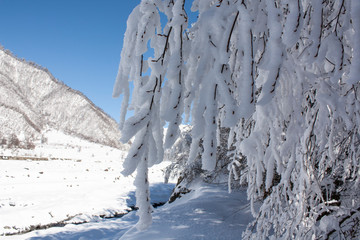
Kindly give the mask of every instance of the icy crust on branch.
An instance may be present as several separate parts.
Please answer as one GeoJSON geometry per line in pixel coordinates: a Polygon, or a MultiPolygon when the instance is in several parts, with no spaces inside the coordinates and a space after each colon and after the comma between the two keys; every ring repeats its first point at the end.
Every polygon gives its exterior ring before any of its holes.
{"type": "Polygon", "coordinates": [[[179,134],[178,126],[182,123],[183,105],[183,93],[185,88],[183,84],[184,72],[183,65],[185,37],[183,33],[187,26],[187,18],[184,8],[184,1],[142,1],[139,6],[135,8],[129,18],[124,39],[124,47],[122,52],[118,75],[114,89],[114,97],[124,94],[121,113],[120,126],[122,133],[122,141],[127,141],[134,137],[134,142],[124,163],[124,175],[132,174],[137,168],[137,204],[139,208],[139,217],[138,229],[145,229],[151,222],[151,210],[147,174],[147,169],[154,164],[161,162],[163,158],[163,127],[166,120],[170,123],[165,142],[169,148],[174,143],[179,134]],[[162,30],[160,22],[160,14],[164,14],[169,21],[162,30]],[[149,45],[153,50],[153,56],[145,59],[143,55],[147,52],[149,45]],[[125,121],[125,116],[128,109],[134,110],[134,116],[125,121]],[[130,104],[129,92],[131,80],[134,87],[130,104]],[[149,66],[150,74],[144,74],[149,66]]]}
{"type": "MultiPolygon", "coordinates": [[[[229,168],[233,176],[240,176],[240,181],[248,184],[248,195],[252,205],[261,199],[262,203],[259,210],[251,208],[256,219],[242,236],[246,239],[264,239],[270,236],[276,239],[310,239],[319,237],[330,238],[349,238],[358,230],[356,223],[359,218],[360,197],[359,192],[359,115],[358,92],[359,76],[356,81],[351,77],[354,72],[353,67],[358,61],[356,46],[356,16],[351,9],[357,5],[350,1],[268,1],[264,3],[253,1],[246,6],[248,11],[255,13],[259,6],[261,10],[253,15],[257,19],[266,19],[267,30],[263,33],[253,30],[255,42],[262,37],[265,46],[260,54],[255,54],[256,84],[259,95],[253,115],[243,123],[239,123],[234,129],[238,154],[243,154],[246,158],[246,166],[244,170],[236,170],[239,164],[235,160],[229,168]],[[325,219],[332,219],[336,222],[324,227],[329,221],[325,219]],[[352,223],[346,222],[349,218],[352,223]]],[[[256,24],[253,29],[261,29],[256,24]]]]}
{"type": "Polygon", "coordinates": [[[145,227],[150,218],[146,190],[146,167],[162,161],[164,148],[171,148],[179,136],[179,125],[185,120],[191,119],[192,129],[192,139],[187,165],[191,165],[200,159],[203,171],[208,173],[221,167],[215,152],[219,146],[219,128],[225,127],[230,129],[228,144],[235,148],[228,157],[233,159],[229,166],[229,180],[247,184],[253,215],[257,218],[244,234],[244,239],[264,239],[268,237],[278,239],[309,239],[320,236],[333,237],[347,237],[352,224],[359,220],[359,173],[359,78],[360,53],[359,40],[360,18],[358,14],[360,6],[357,0],[276,0],[243,0],[194,0],[191,9],[197,12],[198,19],[189,28],[183,0],[143,0],[129,17],[114,95],[124,94],[120,124],[123,142],[136,136],[124,165],[124,174],[131,174],[138,168],[138,174],[145,174],[145,179],[139,187],[139,207],[142,208],[139,225],[145,227]],[[134,116],[125,121],[125,114],[129,109],[134,111],[134,116]],[[327,219],[336,219],[339,223],[326,227],[327,219]],[[168,18],[165,26],[161,27],[160,16],[168,18]],[[168,129],[164,139],[162,128],[168,123],[168,129]],[[261,200],[261,209],[255,209],[254,204],[261,200]],[[134,86],[130,100],[130,83],[134,86]]]}
{"type": "Polygon", "coordinates": [[[351,0],[351,16],[354,34],[353,37],[353,42],[351,43],[353,47],[353,58],[351,64],[351,69],[348,80],[346,81],[350,84],[355,84],[359,82],[360,72],[360,40],[359,42],[360,36],[360,2],[355,0],[351,0]]]}

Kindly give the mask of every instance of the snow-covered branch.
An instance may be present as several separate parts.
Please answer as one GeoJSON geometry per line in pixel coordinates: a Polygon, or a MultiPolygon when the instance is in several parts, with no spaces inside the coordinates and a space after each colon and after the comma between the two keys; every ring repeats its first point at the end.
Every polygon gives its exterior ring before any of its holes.
{"type": "MultiPolygon", "coordinates": [[[[333,230],[338,231],[338,236],[346,236],[345,227],[341,221],[358,208],[360,203],[359,185],[360,153],[359,127],[360,121],[359,89],[360,63],[360,3],[356,0],[266,0],[243,1],[231,0],[194,0],[191,10],[197,13],[197,20],[189,27],[183,0],[143,0],[129,18],[114,95],[124,94],[121,119],[122,141],[136,137],[125,163],[125,174],[131,174],[138,167],[138,174],[146,174],[147,167],[161,161],[164,148],[171,148],[179,136],[179,125],[186,119],[191,119],[192,129],[192,140],[187,163],[189,167],[200,158],[203,171],[208,174],[221,168],[217,154],[221,127],[229,129],[228,149],[232,149],[228,169],[229,181],[240,181],[248,185],[248,194],[256,220],[243,235],[245,239],[264,239],[271,236],[277,239],[307,239],[323,235],[334,235],[333,230]],[[161,29],[160,18],[161,13],[168,17],[165,26],[161,29]],[[125,120],[125,113],[129,108],[135,111],[134,116],[125,120]],[[164,143],[162,129],[166,122],[168,127],[164,143]],[[143,59],[149,54],[148,45],[154,52],[154,56],[143,59]],[[134,82],[131,100],[129,80],[134,82]],[[255,203],[259,201],[262,207],[255,209],[255,203]],[[329,219],[338,222],[331,226],[329,219]],[[149,74],[143,75],[148,66],[149,74]]],[[[148,188],[139,186],[144,193],[139,195],[145,205],[144,196],[148,196],[148,188]]],[[[148,206],[141,204],[142,212],[149,214],[148,206]]]]}

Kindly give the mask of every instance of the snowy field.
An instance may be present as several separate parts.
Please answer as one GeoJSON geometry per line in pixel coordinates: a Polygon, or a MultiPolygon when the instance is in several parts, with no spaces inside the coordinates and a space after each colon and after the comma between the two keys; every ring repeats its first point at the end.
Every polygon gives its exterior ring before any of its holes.
{"type": "MultiPolygon", "coordinates": [[[[59,133],[50,133],[48,137],[48,144],[38,144],[34,150],[0,150],[0,215],[0,239],[83,239],[177,239],[239,239],[247,224],[252,220],[245,190],[228,194],[226,185],[212,185],[199,183],[192,186],[192,191],[173,203],[154,209],[152,226],[144,232],[138,232],[134,226],[138,219],[135,211],[128,213],[135,204],[135,195],[134,176],[125,177],[121,175],[123,159],[126,155],[127,146],[122,150],[91,143],[59,133]]],[[[163,169],[170,163],[164,162],[151,168],[149,173],[151,196],[152,203],[167,202],[174,186],[175,179],[171,179],[171,184],[163,184],[163,169]]]]}
{"type": "MultiPolygon", "coordinates": [[[[125,213],[130,210],[129,206],[135,205],[133,177],[125,177],[121,175],[123,159],[126,155],[125,149],[121,150],[88,142],[58,133],[52,133],[48,140],[48,144],[37,145],[33,151],[27,150],[2,150],[0,154],[2,158],[0,162],[0,235],[11,234],[23,232],[40,227],[52,226],[57,224],[89,222],[98,220],[104,217],[110,217],[125,213]],[[23,160],[11,160],[18,158],[23,160]],[[58,142],[54,141],[57,136],[58,142]]],[[[159,190],[155,200],[167,201],[174,184],[167,185],[161,184],[163,177],[162,169],[167,166],[167,162],[150,169],[150,179],[154,187],[159,190]]],[[[13,236],[17,239],[23,239],[19,236],[13,236]]]]}

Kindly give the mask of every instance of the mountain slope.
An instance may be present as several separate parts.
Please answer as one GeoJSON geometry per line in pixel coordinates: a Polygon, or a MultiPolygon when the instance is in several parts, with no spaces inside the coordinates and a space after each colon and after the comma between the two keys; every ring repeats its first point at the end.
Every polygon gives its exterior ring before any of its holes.
{"type": "Polygon", "coordinates": [[[92,103],[88,98],[78,91],[72,89],[56,79],[52,75],[49,71],[33,63],[22,60],[15,57],[8,51],[0,49],[0,139],[2,143],[9,142],[11,138],[15,137],[23,141],[33,141],[41,138],[42,134],[49,129],[53,129],[94,142],[116,147],[121,146],[118,141],[120,134],[116,121],[111,118],[99,108],[92,103]]]}

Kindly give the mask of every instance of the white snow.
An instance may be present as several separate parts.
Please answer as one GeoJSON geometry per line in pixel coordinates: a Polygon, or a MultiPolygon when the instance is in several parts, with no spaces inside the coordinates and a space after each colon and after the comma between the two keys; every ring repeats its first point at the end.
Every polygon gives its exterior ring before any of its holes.
{"type": "MultiPolygon", "coordinates": [[[[150,228],[144,231],[139,231],[134,227],[138,219],[136,212],[132,212],[121,218],[111,219],[107,219],[100,221],[77,225],[69,224],[62,228],[56,227],[44,230],[35,231],[21,236],[13,236],[3,238],[5,239],[124,239],[128,240],[135,239],[139,240],[154,239],[158,240],[171,239],[240,239],[242,232],[246,227],[249,222],[253,220],[248,202],[246,198],[246,191],[243,190],[228,194],[226,185],[198,183],[192,187],[192,191],[174,202],[155,209],[153,213],[153,223],[150,228]]],[[[161,185],[151,188],[152,193],[169,192],[161,185]]]]}
{"type": "MultiPolygon", "coordinates": [[[[215,185],[211,184],[197,183],[193,188],[192,192],[185,195],[181,198],[156,210],[153,214],[153,223],[150,228],[142,232],[132,228],[119,238],[129,240],[134,239],[155,239],[159,240],[166,239],[240,239],[242,234],[249,222],[253,220],[247,199],[245,190],[240,191],[229,194],[227,190],[227,185],[215,185]]],[[[124,221],[131,219],[133,214],[130,214],[122,219],[124,221]]]]}
{"type": "Polygon", "coordinates": [[[93,158],[123,158],[126,154],[129,147],[126,143],[125,145],[124,143],[122,151],[117,149],[102,145],[93,143],[80,138],[68,135],[60,131],[50,130],[43,133],[43,138],[46,139],[45,143],[35,142],[35,149],[16,149],[0,148],[0,156],[6,156],[4,157],[14,156],[20,156],[32,158],[48,158],[49,160],[54,159],[68,159],[77,160],[93,158]]]}
{"type": "MultiPolygon", "coordinates": [[[[133,176],[125,177],[121,175],[123,159],[126,155],[125,151],[89,142],[68,136],[59,132],[48,133],[48,144],[38,144],[34,150],[8,150],[0,149],[0,154],[4,159],[0,159],[0,235],[25,231],[34,226],[54,224],[64,221],[69,222],[81,222],[97,220],[101,216],[112,216],[116,214],[125,213],[135,204],[132,194],[135,189],[133,176]],[[14,160],[15,156],[24,156],[19,160],[14,160]]],[[[166,162],[149,169],[149,177],[151,184],[161,183],[164,179],[162,169],[166,167],[166,162]]],[[[165,190],[167,197],[158,194],[154,200],[162,199],[163,203],[170,196],[169,187],[174,184],[162,186],[165,190]]]]}

